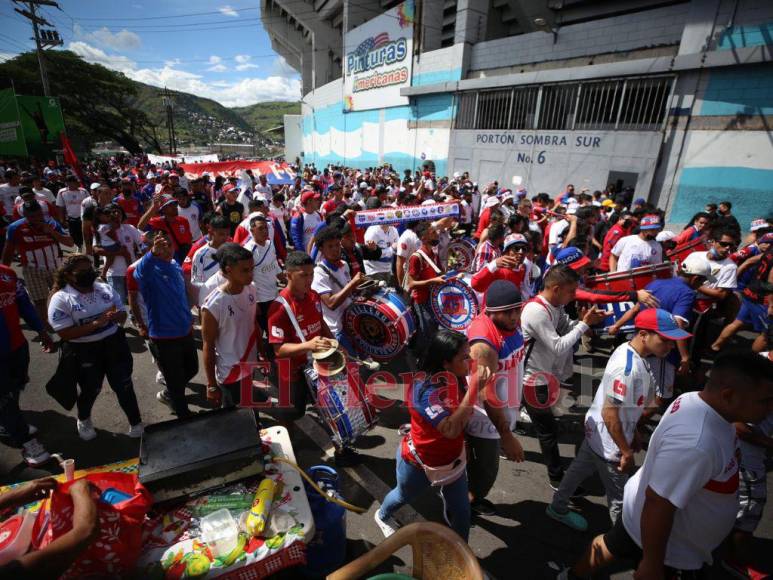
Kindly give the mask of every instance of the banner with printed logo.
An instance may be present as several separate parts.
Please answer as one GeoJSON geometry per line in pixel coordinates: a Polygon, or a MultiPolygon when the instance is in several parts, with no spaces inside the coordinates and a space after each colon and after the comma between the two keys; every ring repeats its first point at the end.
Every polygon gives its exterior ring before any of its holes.
{"type": "Polygon", "coordinates": [[[346,111],[358,111],[408,105],[410,99],[400,96],[400,89],[411,85],[414,25],[415,19],[415,0],[407,0],[379,16],[351,30],[345,35],[344,46],[344,106],[346,111]]]}
{"type": "Polygon", "coordinates": [[[55,150],[60,148],[60,134],[65,131],[65,125],[59,101],[57,97],[29,96],[17,95],[17,99],[20,119],[29,155],[45,160],[54,158],[55,150]]]}
{"type": "Polygon", "coordinates": [[[459,203],[440,203],[430,205],[389,207],[371,210],[358,211],[355,215],[355,227],[367,227],[371,225],[393,225],[423,220],[436,220],[448,217],[459,217],[459,203]]]}
{"type": "Polygon", "coordinates": [[[0,153],[3,157],[10,156],[27,156],[27,150],[24,135],[19,117],[19,113],[16,98],[12,88],[0,90],[0,153]]]}

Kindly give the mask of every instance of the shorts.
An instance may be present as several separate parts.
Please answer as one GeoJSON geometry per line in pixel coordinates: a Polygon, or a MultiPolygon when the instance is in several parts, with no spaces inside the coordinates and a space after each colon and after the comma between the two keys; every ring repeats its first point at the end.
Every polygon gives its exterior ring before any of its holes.
{"type": "MultiPolygon", "coordinates": [[[[603,539],[607,549],[616,559],[628,561],[638,565],[643,556],[642,550],[626,530],[624,526],[622,517],[618,517],[617,521],[610,530],[603,535],[603,539]]],[[[705,566],[697,570],[680,570],[668,566],[664,566],[664,578],[667,580],[700,580],[708,577],[705,566]]]]}
{"type": "Polygon", "coordinates": [[[652,374],[656,380],[656,394],[663,399],[669,399],[673,397],[673,389],[675,378],[676,366],[670,362],[665,358],[660,358],[652,356],[647,358],[652,374]]]}
{"type": "Polygon", "coordinates": [[[36,268],[28,266],[22,266],[22,273],[30,298],[34,301],[41,301],[47,299],[53,284],[53,272],[43,269],[36,268]]]}
{"type": "Polygon", "coordinates": [[[80,217],[76,218],[67,217],[67,221],[68,229],[69,233],[73,240],[76,246],[79,247],[83,245],[83,238],[82,221],[80,217]]]}
{"type": "Polygon", "coordinates": [[[763,304],[759,304],[751,301],[746,298],[742,298],[741,306],[736,319],[747,325],[751,325],[754,332],[765,332],[768,327],[768,312],[767,307],[763,304]]]}
{"type": "Polygon", "coordinates": [[[740,473],[739,498],[739,510],[736,518],[735,529],[744,532],[753,533],[757,527],[761,519],[766,502],[767,496],[767,489],[766,472],[741,468],[740,473]]]}

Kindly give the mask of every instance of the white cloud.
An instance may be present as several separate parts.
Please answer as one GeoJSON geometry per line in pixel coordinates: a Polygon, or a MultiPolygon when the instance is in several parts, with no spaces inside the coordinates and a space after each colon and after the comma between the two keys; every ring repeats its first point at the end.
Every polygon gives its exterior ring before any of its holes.
{"type": "Polygon", "coordinates": [[[141,38],[137,34],[126,29],[113,33],[106,26],[92,32],[86,32],[79,24],[75,23],[73,29],[76,38],[81,39],[86,42],[90,42],[117,50],[133,50],[139,48],[142,43],[141,38]]]}
{"type": "Polygon", "coordinates": [[[238,17],[239,15],[237,11],[232,7],[230,5],[226,5],[219,8],[220,13],[226,16],[234,17],[238,17]]]}
{"type": "Polygon", "coordinates": [[[240,54],[233,57],[237,64],[238,65],[234,68],[238,71],[242,71],[250,69],[256,69],[260,67],[257,64],[250,62],[252,56],[248,55],[240,54]]]}
{"type": "Polygon", "coordinates": [[[175,58],[173,59],[164,61],[164,65],[169,67],[173,67],[182,63],[181,59],[175,58]]]}
{"type": "Polygon", "coordinates": [[[298,74],[296,70],[292,68],[282,56],[277,56],[274,60],[272,66],[272,74],[279,76],[295,76],[298,74]]]}
{"type": "Polygon", "coordinates": [[[228,70],[226,66],[221,64],[217,64],[210,67],[206,69],[206,71],[213,72],[224,72],[228,70]]]}
{"type": "MultiPolygon", "coordinates": [[[[177,69],[169,62],[162,68],[139,68],[135,62],[124,56],[107,54],[102,50],[80,41],[69,43],[68,48],[89,62],[101,64],[109,68],[122,72],[131,79],[158,87],[166,86],[171,89],[212,99],[227,107],[244,106],[267,100],[295,101],[301,98],[301,83],[296,74],[288,75],[273,74],[265,78],[248,77],[235,82],[220,80],[210,82],[204,79],[201,75],[177,69]]],[[[219,57],[213,56],[208,61],[216,66],[223,60],[219,57]]]]}

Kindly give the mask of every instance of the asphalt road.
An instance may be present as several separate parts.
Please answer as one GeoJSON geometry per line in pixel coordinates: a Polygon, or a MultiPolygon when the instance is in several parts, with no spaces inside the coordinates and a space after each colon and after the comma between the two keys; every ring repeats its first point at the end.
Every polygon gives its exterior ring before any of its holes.
{"type": "MultiPolygon", "coordinates": [[[[576,504],[590,524],[588,533],[576,533],[547,518],[543,512],[552,496],[536,439],[528,435],[521,438],[526,452],[526,462],[515,464],[502,460],[498,480],[489,497],[497,507],[498,515],[475,520],[469,542],[487,573],[493,578],[554,578],[557,568],[572,562],[595,535],[606,530],[610,525],[602,487],[598,480],[587,482],[592,495],[576,504]]],[[[92,418],[99,437],[90,442],[83,442],[77,437],[75,411],[65,411],[45,393],[44,386],[56,368],[57,356],[41,353],[39,343],[33,343],[30,382],[21,398],[21,405],[29,422],[39,427],[39,439],[50,451],[74,458],[79,469],[138,456],[139,442],[126,436],[128,425],[111,390],[105,386],[96,403],[92,418]]],[[[400,388],[383,393],[395,403],[381,412],[378,426],[357,443],[364,460],[357,468],[344,470],[343,496],[350,502],[369,509],[364,515],[348,514],[349,555],[355,557],[383,539],[372,517],[380,501],[395,482],[394,456],[399,440],[397,428],[408,421],[408,412],[401,404],[400,388]]],[[[148,424],[171,419],[169,409],[156,401],[155,367],[143,342],[130,328],[127,334],[134,357],[134,383],[144,422],[148,424]]],[[[331,461],[331,441],[311,413],[298,423],[301,428],[293,441],[296,456],[303,467],[331,461]]],[[[42,470],[25,467],[18,450],[0,444],[0,472],[3,483],[11,483],[60,472],[54,460],[42,470]]],[[[576,357],[575,385],[581,404],[588,405],[603,370],[605,355],[580,355],[576,357]]],[[[403,524],[422,519],[441,521],[440,499],[428,491],[416,505],[404,508],[397,516],[403,524]]],[[[561,454],[569,463],[582,436],[582,417],[581,413],[562,417],[561,454]]],[[[773,508],[769,503],[757,533],[756,550],[769,570],[773,567],[773,508]]],[[[205,380],[201,369],[188,391],[189,402],[193,410],[209,408],[204,396],[205,380]]],[[[410,552],[404,548],[386,563],[383,571],[392,570],[410,573],[410,552]]],[[[395,373],[408,372],[413,368],[405,358],[390,366],[395,373]]],[[[632,574],[621,567],[613,576],[627,579],[632,574]]],[[[769,495],[773,494],[773,485],[768,481],[769,495]]],[[[725,577],[719,571],[714,577],[725,577]]]]}

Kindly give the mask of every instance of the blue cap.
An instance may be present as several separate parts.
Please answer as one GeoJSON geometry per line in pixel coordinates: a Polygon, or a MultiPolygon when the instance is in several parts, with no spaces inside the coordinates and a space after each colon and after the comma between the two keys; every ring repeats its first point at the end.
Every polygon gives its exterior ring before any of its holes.
{"type": "Polygon", "coordinates": [[[587,265],[590,264],[590,259],[579,249],[575,247],[568,247],[560,250],[554,254],[554,265],[566,265],[574,270],[578,270],[587,265]]]}

